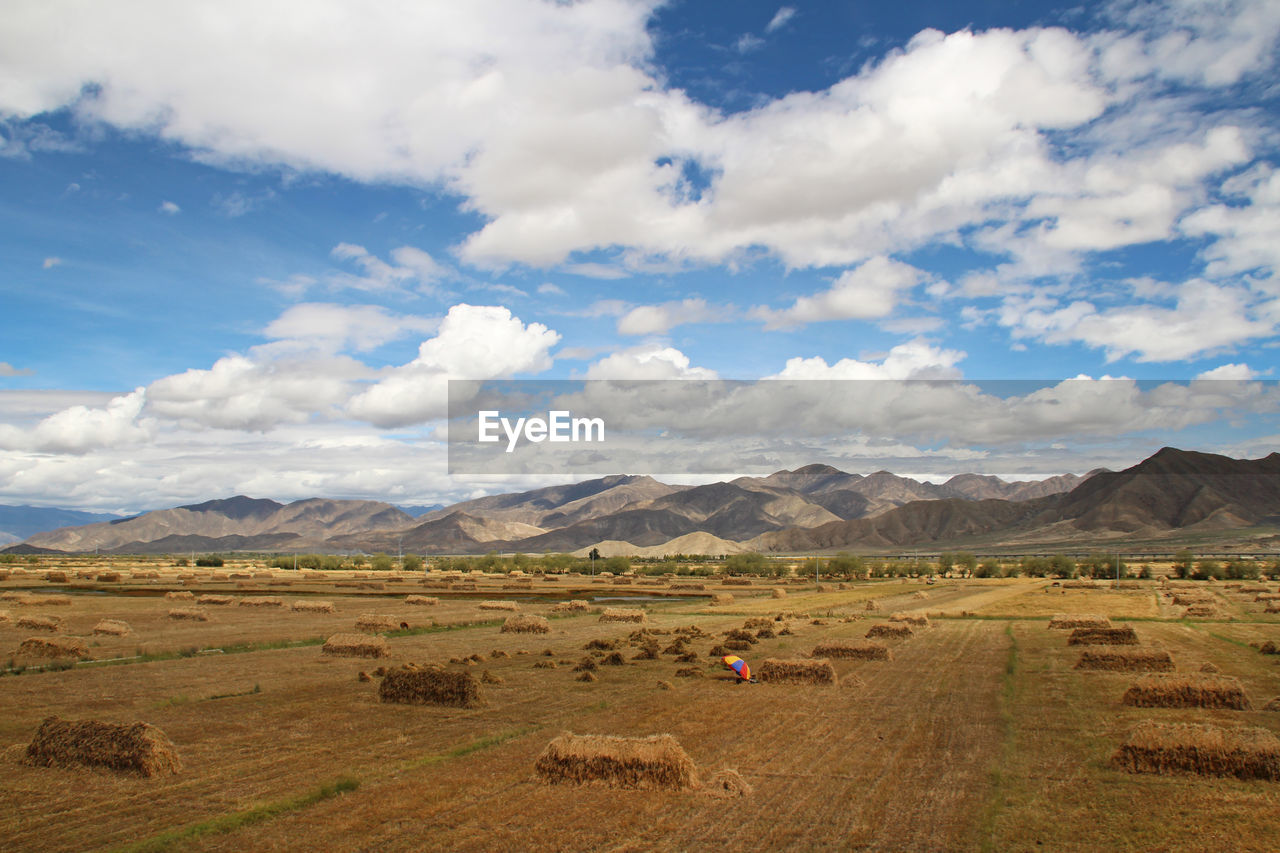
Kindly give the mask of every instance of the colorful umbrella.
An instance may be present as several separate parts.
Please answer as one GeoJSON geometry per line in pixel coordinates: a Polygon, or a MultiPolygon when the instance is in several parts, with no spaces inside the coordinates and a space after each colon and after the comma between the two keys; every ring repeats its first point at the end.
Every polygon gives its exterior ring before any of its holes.
{"type": "Polygon", "coordinates": [[[722,658],[723,663],[737,674],[742,680],[750,680],[750,670],[748,664],[742,659],[733,655],[727,655],[722,658]]]}

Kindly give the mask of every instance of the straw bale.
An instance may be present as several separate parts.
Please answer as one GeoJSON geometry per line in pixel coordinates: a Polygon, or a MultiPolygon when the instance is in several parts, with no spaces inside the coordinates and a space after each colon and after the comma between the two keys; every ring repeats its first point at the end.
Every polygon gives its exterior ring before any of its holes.
{"type": "Polygon", "coordinates": [[[1201,673],[1148,674],[1139,678],[1126,692],[1122,698],[1122,704],[1137,707],[1198,707],[1249,710],[1251,706],[1239,679],[1229,676],[1201,673]]]}
{"type": "Polygon", "coordinates": [[[1276,602],[1268,602],[1264,610],[1265,613],[1280,613],[1280,602],[1276,602]]]}
{"type": "Polygon", "coordinates": [[[1173,672],[1174,667],[1173,659],[1167,650],[1148,648],[1096,648],[1084,650],[1074,668],[1086,670],[1121,671],[1173,672]]]}
{"type": "Polygon", "coordinates": [[[928,627],[929,623],[928,616],[922,613],[902,612],[895,612],[889,618],[890,622],[903,623],[919,627],[928,627]]]}
{"type": "Polygon", "coordinates": [[[600,622],[646,623],[648,619],[646,612],[640,609],[607,607],[599,619],[600,622]]]}
{"type": "Polygon", "coordinates": [[[122,579],[120,573],[116,572],[101,572],[96,575],[96,581],[105,583],[108,582],[118,582],[122,579]]]}
{"type": "Polygon", "coordinates": [[[725,605],[732,604],[735,600],[733,595],[728,593],[720,593],[713,595],[712,605],[725,605]]]}
{"type": "Polygon", "coordinates": [[[385,638],[377,636],[369,636],[362,634],[335,634],[328,638],[322,648],[322,654],[339,656],[377,658],[390,656],[390,648],[385,638]]]}
{"type": "Polygon", "coordinates": [[[439,599],[434,597],[410,594],[406,596],[405,601],[406,605],[425,606],[434,606],[439,603],[439,599]]]}
{"type": "Polygon", "coordinates": [[[298,612],[318,612],[331,613],[335,612],[335,606],[332,602],[315,600],[298,600],[291,603],[291,610],[298,612]]]}
{"type": "Polygon", "coordinates": [[[675,677],[690,678],[706,678],[706,673],[701,669],[693,667],[686,667],[675,670],[675,677]]]}
{"type": "Polygon", "coordinates": [[[670,590],[675,591],[706,591],[706,585],[702,583],[672,583],[669,587],[670,590]]]}
{"type": "Polygon", "coordinates": [[[1280,711],[1280,696],[1277,696],[1268,701],[1263,707],[1263,711],[1273,712],[1280,711]]]}
{"type": "Polygon", "coordinates": [[[479,603],[479,609],[484,610],[507,611],[518,611],[519,608],[517,603],[513,601],[497,600],[486,600],[479,603]]]}
{"type": "Polygon", "coordinates": [[[53,632],[60,630],[62,625],[62,621],[60,617],[54,616],[23,616],[18,619],[16,623],[16,627],[32,630],[43,630],[53,632]]]}
{"type": "Polygon", "coordinates": [[[501,633],[536,633],[541,634],[550,633],[551,628],[547,619],[543,616],[523,614],[517,614],[506,619],[501,628],[501,633]]]}
{"type": "Polygon", "coordinates": [[[8,611],[4,611],[0,610],[0,624],[6,624],[10,622],[12,617],[8,611]]]}
{"type": "Polygon", "coordinates": [[[1110,620],[1107,616],[1099,614],[1078,613],[1080,614],[1055,614],[1047,627],[1051,629],[1104,628],[1112,627],[1110,620]]]}
{"type": "Polygon", "coordinates": [[[816,658],[834,658],[887,661],[892,659],[892,652],[886,645],[872,641],[858,642],[852,642],[836,640],[830,640],[817,644],[810,654],[816,658]]]}
{"type": "Polygon", "coordinates": [[[1065,589],[1096,589],[1100,586],[1092,580],[1068,580],[1062,582],[1061,586],[1065,589]]]}
{"type": "Polygon", "coordinates": [[[68,583],[69,579],[66,572],[62,571],[47,571],[44,575],[44,581],[52,583],[68,583]]]}
{"type": "Polygon", "coordinates": [[[379,687],[379,697],[382,702],[405,704],[431,704],[458,707],[474,707],[482,702],[478,681],[472,673],[451,671],[437,666],[427,666],[422,668],[409,669],[405,668],[389,671],[383,679],[379,687]]]}
{"type": "Polygon", "coordinates": [[[586,612],[590,610],[589,602],[585,600],[571,600],[557,603],[552,609],[552,613],[569,613],[586,612]]]}
{"type": "Polygon", "coordinates": [[[1275,601],[1280,600],[1280,593],[1264,592],[1256,595],[1254,601],[1258,602],[1275,601]]]}
{"type": "Polygon", "coordinates": [[[19,647],[18,654],[27,656],[58,659],[72,658],[86,659],[90,657],[88,648],[83,640],[73,637],[49,638],[37,638],[25,639],[19,647]]]}
{"type": "Polygon", "coordinates": [[[909,624],[897,623],[878,623],[871,626],[864,636],[869,639],[877,637],[900,638],[904,638],[914,636],[914,632],[909,624]]]}
{"type": "Polygon", "coordinates": [[[588,656],[581,658],[578,664],[573,667],[573,671],[593,671],[597,669],[597,665],[594,659],[588,656]]]}
{"type": "Polygon", "coordinates": [[[751,643],[743,640],[729,640],[723,643],[721,647],[729,651],[742,652],[751,650],[751,643]]]}
{"type": "Polygon", "coordinates": [[[1173,605],[1184,606],[1211,603],[1217,601],[1216,597],[1212,593],[1202,592],[1181,592],[1174,595],[1172,601],[1173,605]]]}
{"type": "Polygon", "coordinates": [[[597,650],[610,651],[618,648],[621,641],[614,639],[605,639],[597,638],[588,642],[583,648],[585,650],[597,650]]]}
{"type": "Polygon", "coordinates": [[[784,599],[787,595],[786,590],[781,588],[774,588],[771,592],[771,598],[776,599],[784,599]]]}
{"type": "Polygon", "coordinates": [[[225,595],[206,594],[200,596],[196,599],[198,604],[220,606],[228,606],[234,603],[235,599],[233,596],[225,595]]]}
{"type": "Polygon", "coordinates": [[[98,634],[114,636],[126,636],[131,633],[131,627],[125,622],[120,620],[106,619],[102,619],[92,629],[94,634],[98,634]]]}
{"type": "Polygon", "coordinates": [[[714,774],[704,781],[702,785],[702,791],[709,795],[724,798],[739,798],[753,795],[753,787],[734,769],[724,769],[714,774]]]}
{"type": "Polygon", "coordinates": [[[168,618],[174,620],[205,621],[209,621],[208,615],[204,610],[194,607],[189,608],[175,608],[168,611],[168,618]]]}
{"type": "Polygon", "coordinates": [[[722,585],[748,586],[752,586],[753,584],[751,579],[747,578],[725,577],[722,581],[722,585]]]}
{"type": "Polygon", "coordinates": [[[357,676],[358,681],[363,683],[372,682],[372,677],[368,673],[364,671],[360,671],[357,676]]]}
{"type": "Polygon", "coordinates": [[[22,606],[69,606],[72,602],[70,596],[62,594],[55,594],[41,595],[27,594],[16,599],[16,603],[22,606]]]}
{"type": "Polygon", "coordinates": [[[1080,628],[1074,629],[1068,639],[1068,645],[1138,645],[1138,638],[1134,630],[1130,625],[1119,628],[1080,628]]]}
{"type": "Polygon", "coordinates": [[[566,732],[549,742],[535,764],[535,772],[543,781],[553,784],[567,783],[582,784],[597,782],[611,787],[676,790],[692,788],[697,785],[696,766],[673,736],[664,734],[640,738],[605,735],[577,735],[566,732]]]}
{"type": "Polygon", "coordinates": [[[625,664],[625,660],[622,654],[618,651],[614,651],[600,659],[600,665],[620,666],[625,664]]]}
{"type": "Polygon", "coordinates": [[[499,684],[504,683],[504,679],[500,676],[494,674],[488,670],[483,670],[479,682],[487,684],[499,684]]]}
{"type": "Polygon", "coordinates": [[[359,616],[355,623],[356,629],[364,632],[377,633],[384,631],[393,631],[399,629],[399,624],[393,617],[377,614],[366,613],[359,616]]]}
{"type": "Polygon", "coordinates": [[[598,681],[598,677],[592,671],[582,671],[576,678],[577,681],[590,683],[598,681]]]}
{"type": "Polygon", "coordinates": [[[732,629],[724,632],[724,636],[730,641],[739,641],[746,642],[750,644],[754,644],[758,642],[755,636],[748,631],[740,629],[732,629]]]}
{"type": "Polygon", "coordinates": [[[1216,605],[1206,603],[1204,604],[1197,604],[1187,607],[1183,614],[1184,617],[1193,618],[1199,618],[1214,617],[1221,614],[1216,605]]]}
{"type": "Polygon", "coordinates": [[[66,767],[80,765],[103,767],[119,772],[132,773],[145,777],[176,773],[181,770],[181,763],[174,745],[160,729],[143,722],[128,724],[110,723],[93,720],[71,721],[52,716],[44,718],[28,748],[22,763],[39,767],[66,767]]]}
{"type": "Polygon", "coordinates": [[[188,601],[195,600],[195,595],[192,591],[185,590],[173,591],[166,592],[164,598],[167,600],[186,600],[188,601]]]}
{"type": "Polygon", "coordinates": [[[837,681],[835,670],[829,659],[810,660],[806,659],[769,659],[764,660],[752,673],[763,683],[810,684],[828,684],[835,685],[837,681]]]}
{"type": "Polygon", "coordinates": [[[1199,672],[1212,673],[1217,673],[1221,671],[1218,666],[1211,662],[1205,662],[1200,668],[1199,672]]]}
{"type": "Polygon", "coordinates": [[[284,603],[283,598],[276,596],[247,596],[242,598],[238,601],[238,605],[242,607],[283,607],[284,603]]]}
{"type": "Polygon", "coordinates": [[[1162,774],[1185,773],[1253,779],[1280,780],[1280,741],[1267,729],[1256,727],[1227,728],[1209,724],[1156,722],[1147,720],[1137,724],[1111,758],[1111,765],[1128,772],[1162,774]]]}
{"type": "Polygon", "coordinates": [[[881,609],[879,604],[874,600],[870,599],[865,602],[864,608],[866,611],[871,612],[879,611],[881,609]]]}

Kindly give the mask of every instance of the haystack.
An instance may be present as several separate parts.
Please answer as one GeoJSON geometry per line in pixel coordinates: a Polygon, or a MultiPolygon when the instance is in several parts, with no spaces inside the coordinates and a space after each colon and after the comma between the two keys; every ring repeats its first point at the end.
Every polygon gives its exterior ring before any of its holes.
{"type": "Polygon", "coordinates": [[[1111,621],[1106,615],[1082,613],[1078,614],[1055,614],[1048,624],[1049,629],[1105,628],[1111,628],[1111,621]]]}
{"type": "Polygon", "coordinates": [[[183,590],[181,591],[172,591],[166,592],[164,598],[167,600],[186,600],[188,601],[195,600],[195,595],[192,591],[183,590]]]}
{"type": "Polygon", "coordinates": [[[238,605],[242,607],[284,607],[284,600],[278,596],[246,596],[239,600],[238,605]]]}
{"type": "Polygon", "coordinates": [[[812,650],[811,655],[816,658],[832,658],[887,661],[892,659],[892,654],[889,648],[883,644],[871,641],[863,642],[853,642],[833,640],[820,643],[812,650]]]}
{"type": "Polygon", "coordinates": [[[53,594],[43,595],[25,594],[17,598],[16,601],[20,606],[69,606],[72,602],[70,596],[62,594],[53,594]]]}
{"type": "Polygon", "coordinates": [[[53,632],[60,630],[62,622],[61,617],[51,616],[23,616],[18,619],[16,623],[16,627],[32,630],[41,630],[53,632]]]}
{"type": "Polygon", "coordinates": [[[119,772],[136,773],[146,778],[181,771],[181,763],[173,744],[160,729],[143,722],[128,724],[109,723],[92,720],[70,721],[52,715],[44,719],[27,749],[23,763],[33,766],[62,767],[81,765],[104,767],[119,772]]]}
{"type": "Polygon", "coordinates": [[[771,598],[776,599],[780,599],[785,598],[787,594],[785,589],[780,588],[774,588],[771,593],[771,598]]]}
{"type": "Polygon", "coordinates": [[[1267,728],[1226,728],[1208,724],[1168,723],[1147,720],[1137,724],[1111,758],[1111,764],[1120,769],[1136,773],[1185,773],[1253,779],[1280,780],[1280,742],[1267,728]]]}
{"type": "Polygon", "coordinates": [[[297,612],[315,612],[332,613],[336,611],[333,602],[313,600],[298,600],[291,603],[291,610],[297,612]]]}
{"type": "Polygon", "coordinates": [[[733,595],[728,593],[720,593],[713,595],[712,605],[728,605],[733,603],[735,599],[733,595]]]}
{"type": "Polygon", "coordinates": [[[837,684],[837,678],[834,668],[829,659],[765,659],[752,673],[763,683],[796,684],[837,684]]]}
{"type": "Polygon", "coordinates": [[[585,600],[571,600],[557,603],[552,609],[552,612],[557,614],[586,612],[590,610],[589,602],[585,600]]]}
{"type": "Polygon", "coordinates": [[[889,618],[891,622],[899,623],[903,623],[919,627],[929,627],[929,621],[927,615],[921,613],[901,612],[895,612],[889,618]]]}
{"type": "Polygon", "coordinates": [[[204,611],[198,608],[176,608],[168,610],[168,618],[174,620],[205,621],[209,620],[208,614],[204,611]]]}
{"type": "Polygon", "coordinates": [[[506,619],[501,628],[501,633],[536,633],[541,634],[550,633],[550,624],[545,617],[537,615],[517,614],[506,619]]]}
{"type": "Polygon", "coordinates": [[[1197,604],[1187,607],[1182,615],[1187,618],[1210,618],[1219,616],[1220,612],[1216,606],[1209,603],[1197,604]]]}
{"type": "Polygon", "coordinates": [[[866,632],[865,637],[869,639],[877,637],[900,638],[904,638],[914,636],[914,632],[909,624],[895,623],[876,623],[866,632]]]}
{"type": "Polygon", "coordinates": [[[665,734],[639,738],[602,735],[577,735],[566,732],[549,742],[535,764],[535,771],[543,781],[553,784],[567,783],[582,784],[597,782],[613,787],[678,790],[696,787],[696,766],[673,736],[665,734]]]}
{"type": "Polygon", "coordinates": [[[582,671],[576,678],[577,681],[591,683],[598,681],[598,677],[592,671],[582,671]]]}
{"type": "Polygon", "coordinates": [[[128,636],[131,632],[131,627],[125,622],[120,620],[106,619],[102,619],[94,626],[92,630],[94,634],[114,636],[128,636]]]}
{"type": "Polygon", "coordinates": [[[373,658],[390,657],[390,648],[385,638],[377,636],[369,636],[361,634],[335,634],[327,639],[322,648],[322,653],[327,655],[373,658]]]}
{"type": "Polygon", "coordinates": [[[725,577],[722,581],[722,585],[753,586],[751,579],[747,578],[725,577]]]}
{"type": "Polygon", "coordinates": [[[736,770],[726,769],[717,772],[703,782],[702,791],[709,795],[724,798],[738,798],[752,795],[753,789],[736,770]]]}
{"type": "Polygon", "coordinates": [[[66,572],[62,571],[49,571],[44,574],[44,581],[51,583],[68,583],[69,579],[66,572]]]}
{"type": "Polygon", "coordinates": [[[1169,652],[1162,649],[1140,648],[1100,648],[1084,650],[1075,666],[1077,670],[1172,672],[1174,668],[1174,662],[1169,652]]]}
{"type": "Polygon", "coordinates": [[[513,601],[491,600],[486,600],[479,603],[479,609],[484,610],[509,611],[518,611],[519,608],[517,603],[513,601]]]}
{"type": "Polygon", "coordinates": [[[104,572],[97,574],[96,579],[97,582],[118,582],[122,579],[120,573],[116,572],[104,572]]]}
{"type": "Polygon", "coordinates": [[[399,623],[392,617],[376,614],[362,614],[356,619],[355,626],[358,630],[373,633],[378,633],[384,631],[393,631],[399,629],[399,623]]]}
{"type": "Polygon", "coordinates": [[[1138,645],[1138,638],[1134,630],[1130,625],[1119,628],[1078,628],[1072,631],[1068,639],[1068,645],[1138,645]]]}
{"type": "Polygon", "coordinates": [[[439,603],[439,599],[434,597],[410,594],[406,596],[405,601],[406,605],[423,606],[434,606],[439,603]]]}
{"type": "Polygon", "coordinates": [[[379,687],[380,701],[403,704],[429,704],[459,707],[474,707],[481,702],[478,679],[470,673],[450,671],[438,666],[430,666],[421,668],[409,669],[404,668],[387,672],[379,687]]]}
{"type": "Polygon", "coordinates": [[[1213,603],[1218,599],[1211,593],[1198,592],[1184,593],[1178,593],[1173,596],[1172,603],[1178,606],[1184,606],[1213,603]]]}
{"type": "Polygon", "coordinates": [[[599,619],[600,622],[646,623],[648,620],[646,612],[640,609],[628,608],[619,608],[607,607],[599,619]]]}
{"type": "Polygon", "coordinates": [[[1249,710],[1251,705],[1238,678],[1206,673],[1174,673],[1142,676],[1128,689],[1121,700],[1123,704],[1138,707],[1198,707],[1249,710]]]}
{"type": "Polygon", "coordinates": [[[90,657],[88,648],[83,640],[73,637],[61,638],[29,638],[21,643],[18,650],[18,655],[56,659],[66,659],[70,658],[85,659],[90,657]]]}
{"type": "Polygon", "coordinates": [[[205,605],[226,606],[233,604],[235,600],[233,596],[225,595],[206,594],[197,597],[197,603],[205,605]]]}

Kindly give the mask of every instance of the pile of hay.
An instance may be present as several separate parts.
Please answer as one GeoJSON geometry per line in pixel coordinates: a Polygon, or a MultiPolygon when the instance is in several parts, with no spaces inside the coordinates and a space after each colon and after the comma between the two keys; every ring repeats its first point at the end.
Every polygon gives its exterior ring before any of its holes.
{"type": "Polygon", "coordinates": [[[1138,638],[1132,626],[1125,626],[1120,628],[1078,628],[1073,630],[1068,640],[1068,645],[1138,645],[1138,638]]]}
{"type": "Polygon", "coordinates": [[[120,573],[116,572],[104,572],[97,574],[96,579],[97,582],[118,582],[122,579],[120,573]]]}
{"type": "Polygon", "coordinates": [[[375,614],[362,614],[356,619],[355,626],[358,630],[373,633],[398,630],[400,625],[393,617],[375,614]]]}
{"type": "Polygon", "coordinates": [[[385,638],[376,636],[368,636],[361,634],[335,634],[327,639],[322,648],[322,654],[339,656],[377,658],[390,656],[390,648],[385,638]]]}
{"type": "Polygon", "coordinates": [[[20,606],[68,606],[72,604],[70,596],[61,594],[39,595],[22,595],[15,600],[20,606]]]}
{"type": "Polygon", "coordinates": [[[161,730],[146,723],[118,724],[91,720],[71,721],[51,716],[44,719],[27,749],[23,764],[40,767],[60,767],[83,765],[103,767],[120,772],[136,773],[146,778],[181,771],[181,763],[174,746],[161,730]]]}
{"type": "Polygon", "coordinates": [[[785,598],[787,594],[785,590],[780,588],[774,588],[771,593],[771,598],[776,599],[780,599],[785,598]]]}
{"type": "Polygon", "coordinates": [[[1069,588],[1080,589],[1095,589],[1099,588],[1098,584],[1090,580],[1068,580],[1061,583],[1061,587],[1065,589],[1069,588]]]}
{"type": "Polygon", "coordinates": [[[545,617],[536,615],[518,614],[506,619],[501,628],[501,633],[536,633],[541,634],[550,633],[550,624],[545,617]]]}
{"type": "Polygon", "coordinates": [[[291,602],[291,610],[298,612],[316,612],[331,613],[335,612],[335,607],[332,602],[324,601],[320,601],[299,600],[291,602]]]}
{"type": "Polygon", "coordinates": [[[1254,601],[1259,602],[1276,601],[1280,600],[1280,593],[1266,592],[1256,594],[1254,601]]]}
{"type": "Polygon", "coordinates": [[[1085,614],[1055,614],[1048,624],[1049,629],[1105,628],[1112,627],[1110,620],[1107,616],[1099,614],[1085,614]]]}
{"type": "Polygon", "coordinates": [[[192,591],[183,590],[181,591],[172,591],[166,592],[164,598],[167,600],[195,600],[195,595],[192,591]]]}
{"type": "Polygon", "coordinates": [[[914,637],[914,632],[909,624],[895,623],[876,623],[866,632],[865,637],[869,639],[877,637],[899,638],[914,637]]]}
{"type": "Polygon", "coordinates": [[[92,632],[96,634],[115,636],[128,636],[131,632],[131,627],[125,622],[120,620],[106,619],[102,619],[93,627],[92,632]]]}
{"type": "Polygon", "coordinates": [[[571,600],[557,603],[552,609],[553,614],[587,612],[591,609],[588,601],[584,600],[571,600]]]}
{"type": "Polygon", "coordinates": [[[168,611],[168,618],[174,620],[205,621],[209,620],[207,613],[199,608],[175,608],[168,611]]]}
{"type": "Polygon", "coordinates": [[[1075,665],[1076,669],[1088,670],[1121,671],[1173,672],[1174,668],[1173,660],[1168,650],[1144,648],[1136,649],[1122,648],[1085,649],[1075,665]]]}
{"type": "Polygon", "coordinates": [[[728,593],[719,593],[714,595],[713,596],[712,605],[725,605],[732,604],[735,600],[733,595],[728,593]]]}
{"type": "Polygon", "coordinates": [[[1138,724],[1111,757],[1112,766],[1134,773],[1190,773],[1251,779],[1280,780],[1280,742],[1267,728],[1225,728],[1208,724],[1164,723],[1147,720],[1138,724]]]}
{"type": "Polygon", "coordinates": [[[754,644],[758,642],[757,637],[748,631],[740,629],[732,629],[723,633],[728,641],[735,641],[746,642],[749,644],[754,644]]]}
{"type": "Polygon", "coordinates": [[[747,578],[726,577],[722,579],[722,585],[750,586],[753,585],[751,579],[747,578]]]}
{"type": "Polygon", "coordinates": [[[470,673],[450,671],[437,666],[410,669],[404,668],[387,672],[379,687],[379,697],[382,702],[406,704],[430,704],[460,707],[476,707],[481,701],[478,679],[470,673]]]}
{"type": "Polygon", "coordinates": [[[44,574],[44,581],[52,583],[68,583],[69,581],[66,572],[60,571],[49,571],[44,574]]]}
{"type": "Polygon", "coordinates": [[[1180,592],[1173,595],[1172,604],[1179,606],[1185,606],[1211,603],[1216,601],[1216,597],[1210,593],[1198,592],[1180,592]]]}
{"type": "Polygon", "coordinates": [[[620,640],[596,638],[584,645],[583,649],[588,651],[595,650],[610,651],[618,648],[620,640]]]}
{"type": "Polygon", "coordinates": [[[554,669],[558,667],[558,664],[556,660],[552,659],[553,660],[541,660],[534,663],[532,668],[547,669],[554,669]]]}
{"type": "Polygon", "coordinates": [[[753,674],[761,683],[790,684],[837,684],[837,677],[833,666],[828,659],[809,660],[805,659],[769,659],[764,660],[757,668],[753,669],[753,674]]]}
{"type": "Polygon", "coordinates": [[[1189,674],[1180,673],[1143,676],[1128,689],[1121,700],[1123,704],[1138,707],[1198,707],[1249,710],[1251,705],[1239,680],[1234,677],[1202,673],[1189,674]]]}
{"type": "Polygon", "coordinates": [[[600,659],[600,665],[620,666],[625,664],[625,660],[622,654],[617,650],[606,655],[600,659]]]}
{"type": "Polygon", "coordinates": [[[696,766],[673,736],[665,734],[639,738],[602,735],[577,735],[566,732],[550,741],[535,763],[535,771],[543,781],[553,784],[567,783],[582,784],[597,782],[613,787],[676,790],[697,787],[696,766]]]}
{"type": "Polygon", "coordinates": [[[518,611],[519,608],[516,602],[512,601],[492,600],[481,601],[478,607],[482,610],[509,611],[518,611]]]}
{"type": "Polygon", "coordinates": [[[433,597],[411,594],[406,596],[405,601],[406,605],[425,606],[436,606],[439,602],[439,598],[433,597]]]}
{"type": "Polygon", "coordinates": [[[278,596],[246,596],[239,600],[238,605],[242,607],[284,607],[284,600],[278,596]]]}
{"type": "Polygon", "coordinates": [[[223,595],[206,594],[198,597],[196,603],[206,605],[224,606],[233,604],[235,600],[233,596],[223,595]]]}
{"type": "Polygon", "coordinates": [[[599,622],[646,623],[648,620],[646,612],[640,609],[607,607],[599,618],[599,622]]]}
{"type": "Polygon", "coordinates": [[[11,620],[11,616],[8,611],[0,611],[0,624],[8,624],[11,620]]]}
{"type": "Polygon", "coordinates": [[[675,591],[705,591],[706,585],[702,583],[671,583],[668,589],[675,591]]]}
{"type": "Polygon", "coordinates": [[[920,627],[929,627],[929,621],[927,615],[921,613],[897,612],[892,614],[889,618],[891,622],[899,623],[903,623],[920,627]]]}
{"type": "Polygon", "coordinates": [[[714,774],[702,783],[702,791],[709,795],[724,798],[737,798],[749,796],[753,793],[752,787],[736,770],[726,769],[714,774]]]}
{"type": "Polygon", "coordinates": [[[32,630],[43,630],[53,632],[60,630],[62,622],[61,617],[51,616],[24,616],[17,620],[16,627],[32,630]]]}
{"type": "Polygon", "coordinates": [[[1215,605],[1208,603],[1197,604],[1187,607],[1183,614],[1184,617],[1191,618],[1199,618],[1216,617],[1221,613],[1215,605]]]}
{"type": "Polygon", "coordinates": [[[811,651],[811,656],[817,658],[832,658],[887,661],[892,659],[892,654],[889,648],[883,644],[869,641],[865,642],[851,642],[835,640],[829,640],[819,644],[811,651]]]}
{"type": "Polygon", "coordinates": [[[90,657],[88,647],[82,639],[72,637],[62,638],[30,638],[22,642],[18,650],[18,655],[56,659],[74,658],[79,659],[86,659],[90,657]]]}

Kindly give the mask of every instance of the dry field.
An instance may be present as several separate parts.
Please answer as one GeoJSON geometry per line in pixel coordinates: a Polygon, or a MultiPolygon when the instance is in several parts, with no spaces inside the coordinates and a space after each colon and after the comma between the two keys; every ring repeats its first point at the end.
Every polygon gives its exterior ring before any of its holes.
{"type": "MultiPolygon", "coordinates": [[[[731,586],[654,600],[593,600],[664,595],[664,584],[611,586],[586,578],[536,579],[520,590],[507,578],[357,578],[351,573],[214,580],[207,569],[104,582],[77,577],[80,572],[148,573],[146,564],[51,562],[0,582],[0,649],[6,674],[0,677],[1,847],[14,850],[786,850],[934,850],[1273,849],[1280,830],[1280,781],[1181,774],[1131,773],[1111,765],[1111,755],[1141,721],[1256,727],[1280,735],[1280,713],[1263,709],[1280,691],[1280,659],[1250,644],[1280,643],[1280,621],[1250,596],[1216,588],[1225,616],[1187,621],[1165,610],[1156,584],[1125,590],[1055,588],[1040,580],[857,583],[818,591],[810,584],[731,586]],[[1251,709],[1127,706],[1122,698],[1143,673],[1075,670],[1082,649],[1047,623],[1060,613],[1098,613],[1137,631],[1140,647],[1168,649],[1179,673],[1214,671],[1242,687],[1251,709]],[[22,760],[43,718],[150,724],[172,743],[182,769],[148,777],[97,767],[27,765],[22,760]],[[731,630],[770,631],[738,653],[756,667],[769,658],[800,662],[817,649],[863,644],[869,627],[899,613],[930,616],[910,637],[884,640],[888,660],[828,655],[837,683],[738,683],[710,652],[731,630]],[[589,756],[555,784],[535,770],[550,743],[565,733],[637,739],[669,734],[695,769],[678,783],[626,787],[620,760],[589,756]],[[332,634],[354,634],[363,616],[408,630],[384,630],[391,657],[371,659],[323,654],[320,644],[332,634]],[[467,691],[465,704],[420,703],[432,690],[385,691],[417,703],[381,702],[379,668],[420,674],[399,680],[467,691]],[[28,637],[83,639],[93,660],[69,667],[15,653],[28,637]],[[547,617],[548,633],[502,632],[510,611],[480,609],[492,600],[515,601],[520,616],[547,617]],[[605,607],[645,608],[645,623],[600,621],[605,607]],[[15,626],[21,616],[59,616],[58,630],[34,632],[15,626]],[[93,633],[102,620],[127,623],[129,634],[93,633]],[[208,622],[168,617],[178,608],[207,611],[208,622]],[[24,602],[20,596],[67,595],[70,604],[24,602]],[[568,598],[591,602],[586,610],[553,611],[568,598]],[[298,601],[333,603],[333,611],[291,608],[298,601]],[[270,596],[280,605],[241,606],[239,600],[270,596]],[[46,570],[66,571],[69,583],[44,581],[46,570]],[[202,595],[230,596],[231,604],[199,604],[202,595]],[[712,606],[709,596],[729,591],[734,602],[712,606]],[[436,604],[409,604],[408,595],[436,597],[436,604]]],[[[218,573],[266,574],[247,565],[218,573]]]]}

